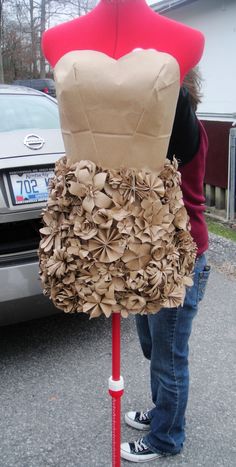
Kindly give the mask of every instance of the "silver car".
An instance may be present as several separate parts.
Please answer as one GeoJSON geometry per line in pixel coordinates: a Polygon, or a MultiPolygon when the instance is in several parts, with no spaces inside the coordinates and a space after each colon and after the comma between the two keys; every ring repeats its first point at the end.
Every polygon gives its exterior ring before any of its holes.
{"type": "Polygon", "coordinates": [[[39,241],[39,229],[41,225],[41,212],[48,195],[48,185],[53,174],[53,169],[55,161],[64,154],[64,147],[60,129],[59,114],[56,100],[42,93],[32,89],[8,85],[0,85],[0,325],[7,324],[45,315],[56,310],[47,298],[43,296],[38,273],[38,263],[37,252],[39,241]]]}

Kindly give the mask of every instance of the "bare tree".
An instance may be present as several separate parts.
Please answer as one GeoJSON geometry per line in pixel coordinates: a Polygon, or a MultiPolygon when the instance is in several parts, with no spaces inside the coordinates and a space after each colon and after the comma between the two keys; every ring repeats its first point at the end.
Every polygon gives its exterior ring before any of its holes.
{"type": "Polygon", "coordinates": [[[84,15],[94,7],[97,2],[96,0],[0,0],[0,82],[3,81],[3,67],[5,72],[5,79],[9,82],[17,78],[35,78],[40,77],[44,78],[46,74],[45,59],[43,55],[41,47],[42,35],[47,28],[57,23],[64,21],[68,18],[84,15]],[[3,66],[1,65],[3,60],[3,66]]]}
{"type": "Polygon", "coordinates": [[[38,26],[37,22],[37,18],[36,14],[38,13],[36,9],[35,1],[33,0],[29,0],[29,4],[28,6],[29,10],[30,24],[30,28],[31,48],[31,53],[32,73],[32,78],[36,78],[38,73],[37,70],[37,26],[38,26]]]}
{"type": "MultiPolygon", "coordinates": [[[[46,0],[41,0],[41,12],[40,31],[40,44],[42,41],[42,35],[46,28],[46,0]]],[[[45,78],[45,59],[43,54],[42,47],[40,47],[40,78],[45,78]]]]}
{"type": "Polygon", "coordinates": [[[4,0],[0,0],[0,83],[4,83],[4,73],[3,68],[2,51],[2,35],[3,17],[3,6],[4,0]]]}
{"type": "Polygon", "coordinates": [[[87,13],[96,5],[97,1],[95,0],[68,0],[67,2],[66,0],[67,12],[69,9],[69,15],[73,16],[71,17],[77,16],[81,16],[87,13]]]}
{"type": "Polygon", "coordinates": [[[4,31],[2,44],[3,48],[3,61],[5,81],[11,83],[15,79],[22,77],[26,78],[32,76],[31,71],[32,67],[31,58],[31,46],[30,41],[28,35],[24,35],[24,29],[22,32],[21,25],[15,20],[9,16],[5,19],[4,26],[4,31]]]}

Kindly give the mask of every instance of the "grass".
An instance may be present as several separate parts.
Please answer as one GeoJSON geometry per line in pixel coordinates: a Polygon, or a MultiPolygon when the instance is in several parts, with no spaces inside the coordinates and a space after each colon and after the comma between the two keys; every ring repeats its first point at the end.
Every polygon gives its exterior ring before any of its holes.
{"type": "Polygon", "coordinates": [[[236,242],[236,230],[235,230],[228,225],[217,220],[214,220],[206,216],[206,219],[208,227],[209,232],[210,232],[223,237],[225,238],[233,241],[236,242]]]}

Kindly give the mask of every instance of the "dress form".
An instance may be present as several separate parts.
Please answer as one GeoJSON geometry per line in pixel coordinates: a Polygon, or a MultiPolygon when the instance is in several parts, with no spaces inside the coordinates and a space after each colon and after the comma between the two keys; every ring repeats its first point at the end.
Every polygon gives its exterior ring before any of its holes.
{"type": "MultiPolygon", "coordinates": [[[[158,311],[161,305],[175,307],[181,303],[186,285],[192,285],[190,276],[195,256],[195,248],[188,230],[185,209],[180,201],[179,177],[175,166],[170,165],[165,166],[158,181],[150,171],[144,173],[115,171],[99,172],[94,176],[95,165],[88,160],[72,166],[64,157],[59,163],[48,209],[44,218],[46,227],[40,231],[45,237],[41,243],[41,276],[45,290],[57,307],[69,312],[83,311],[93,317],[99,316],[103,313],[108,317],[112,314],[113,343],[112,376],[109,381],[109,391],[113,399],[113,467],[120,467],[120,398],[123,392],[123,380],[120,376],[120,316],[127,316],[130,312],[135,314],[146,310],[151,313],[158,311]],[[142,178],[147,176],[148,194],[155,190],[153,203],[145,199],[142,205],[147,221],[139,217],[140,199],[135,205],[131,199],[129,217],[137,218],[137,241],[133,246],[131,233],[132,226],[126,219],[126,212],[122,208],[122,197],[118,196],[115,207],[113,202],[124,177],[124,186],[131,187],[131,198],[135,179],[141,176],[140,187],[146,189],[142,178]],[[165,253],[165,244],[174,262],[177,256],[181,255],[181,278],[175,266],[174,278],[181,281],[174,285],[167,282],[160,298],[160,273],[167,279],[173,269],[164,259],[159,276],[156,267],[165,253]],[[149,242],[142,236],[143,224],[151,224],[150,236],[154,238],[151,254],[155,256],[152,261],[149,242]],[[124,236],[131,243],[126,245],[121,237],[114,234],[112,224],[118,224],[124,236]],[[111,184],[111,190],[107,187],[107,194],[101,193],[104,175],[111,184]],[[181,254],[171,247],[176,225],[181,233],[174,241],[181,254]],[[50,226],[57,224],[61,237],[52,238],[50,226]],[[121,301],[126,275],[128,279],[128,294],[121,301]],[[163,228],[160,233],[152,230],[152,223],[158,230],[161,223],[167,231],[167,242],[163,228]],[[86,193],[76,191],[81,181],[86,183],[86,193]],[[94,179],[97,184],[91,196],[87,191],[94,179]],[[172,206],[174,214],[170,213],[167,200],[173,198],[172,206]],[[129,270],[124,274],[122,257],[129,270]],[[92,196],[99,209],[91,204],[92,196]],[[64,188],[61,184],[61,180],[67,180],[64,188]],[[118,179],[118,187],[113,186],[111,179],[116,184],[118,179]],[[90,177],[87,183],[83,175],[90,177]],[[76,237],[70,237],[74,230],[76,237]],[[158,198],[165,200],[162,205],[158,198]],[[112,252],[113,260],[108,257],[112,252]],[[147,274],[145,268],[149,264],[147,274]]],[[[81,115],[72,115],[83,107],[78,99],[77,77],[79,83],[84,71],[83,52],[79,53],[68,63],[70,52],[83,51],[90,58],[92,51],[101,52],[109,57],[98,57],[88,61],[89,65],[111,57],[117,60],[137,48],[152,49],[167,53],[177,61],[176,66],[179,72],[176,80],[178,97],[179,82],[199,60],[203,51],[204,39],[200,32],[160,16],[153,12],[144,0],[101,0],[91,13],[46,31],[43,37],[43,49],[48,62],[56,69],[59,102],[63,114],[62,125],[69,136],[81,135],[82,131],[74,131],[74,121],[78,125],[75,130],[84,130],[81,115]],[[65,86],[65,75],[73,69],[73,79],[60,93],[60,81],[65,86]],[[72,119],[66,129],[68,117],[72,119]],[[74,88],[75,96],[71,94],[74,88]]],[[[85,143],[75,141],[75,154],[81,159],[81,150],[85,147],[85,158],[91,160],[90,153],[85,143]]],[[[90,89],[93,99],[99,83],[91,87],[91,68],[81,89],[90,89]]],[[[128,99],[121,99],[121,103],[127,102],[127,112],[130,111],[129,100],[133,102],[131,92],[136,75],[128,88],[128,99]]],[[[163,101],[168,114],[171,108],[163,101]]],[[[114,151],[109,149],[108,154],[114,158],[114,151]]],[[[92,98],[92,110],[97,107],[92,98]]],[[[100,133],[89,129],[92,135],[100,133]]],[[[106,123],[101,130],[107,131],[106,123]]],[[[151,79],[152,88],[156,80],[151,79]]],[[[114,118],[108,118],[108,122],[113,122],[114,118]]],[[[113,133],[111,140],[117,141],[113,133]]],[[[159,110],[156,114],[166,115],[159,110]]],[[[117,105],[111,105],[113,111],[117,105]]],[[[165,155],[167,151],[159,151],[165,155]]],[[[145,52],[149,55],[154,52],[145,52]]]]}
{"type": "Polygon", "coordinates": [[[176,161],[172,165],[166,158],[179,92],[180,82],[190,67],[194,66],[201,56],[204,41],[201,33],[155,14],[144,0],[101,0],[96,8],[89,14],[51,29],[45,33],[43,40],[44,53],[54,69],[61,123],[66,156],[56,164],[56,176],[51,191],[45,223],[72,226],[67,232],[53,240],[48,227],[40,231],[46,238],[41,243],[41,259],[42,279],[45,287],[58,307],[69,311],[84,311],[95,317],[104,312],[103,305],[94,302],[109,289],[106,298],[110,304],[105,310],[106,317],[119,308],[125,317],[128,312],[154,312],[163,307],[173,307],[182,303],[186,285],[191,285],[191,275],[196,253],[195,246],[189,233],[188,218],[183,203],[176,161]],[[67,287],[70,298],[65,297],[65,283],[61,275],[60,263],[65,261],[64,248],[74,256],[73,265],[76,274],[70,272],[72,266],[65,266],[67,287]],[[114,281],[109,268],[108,279],[104,279],[103,267],[107,270],[107,264],[121,269],[115,275],[125,277],[125,282],[114,281]],[[88,270],[90,286],[84,289],[84,272],[88,270]],[[63,247],[59,258],[55,247],[58,243],[63,247]],[[95,285],[98,290],[98,280],[103,284],[94,297],[95,285]],[[153,282],[160,280],[162,285],[156,289],[153,282]],[[129,259],[138,252],[138,261],[129,259]],[[172,248],[174,243],[174,253],[165,253],[172,248]],[[132,52],[136,48],[144,49],[139,52],[132,52]],[[161,250],[156,254],[157,242],[161,250]],[[81,282],[81,293],[76,289],[81,282]],[[161,279],[155,276],[157,268],[161,279]],[[76,238],[71,240],[71,231],[76,238]],[[176,274],[167,273],[176,269],[176,274]],[[139,278],[140,270],[142,276],[140,285],[139,278]],[[110,285],[113,291],[110,298],[110,285]],[[163,259],[166,254],[169,261],[163,259]]]}
{"type": "Polygon", "coordinates": [[[130,52],[136,48],[153,48],[161,52],[169,53],[178,61],[180,69],[180,78],[181,82],[187,72],[197,64],[201,58],[204,46],[204,38],[201,32],[157,14],[148,6],[145,0],[100,0],[99,4],[88,14],[52,28],[44,33],[42,44],[45,56],[53,68],[59,59],[65,54],[74,50],[94,50],[102,52],[116,59],[130,52]]]}

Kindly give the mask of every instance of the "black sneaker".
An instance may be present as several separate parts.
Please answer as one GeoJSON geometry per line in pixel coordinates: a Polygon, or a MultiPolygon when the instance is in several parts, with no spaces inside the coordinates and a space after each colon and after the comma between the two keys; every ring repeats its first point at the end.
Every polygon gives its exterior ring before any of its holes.
{"type": "Polygon", "coordinates": [[[139,430],[149,430],[150,428],[151,419],[150,415],[150,411],[142,412],[144,411],[138,412],[130,411],[125,414],[125,422],[130,426],[139,430]]]}
{"type": "Polygon", "coordinates": [[[161,454],[155,453],[151,451],[149,447],[147,447],[143,440],[143,437],[138,440],[133,442],[127,443],[122,443],[121,446],[121,457],[129,461],[138,463],[141,462],[145,462],[158,459],[158,458],[162,458],[164,456],[161,454]]]}

